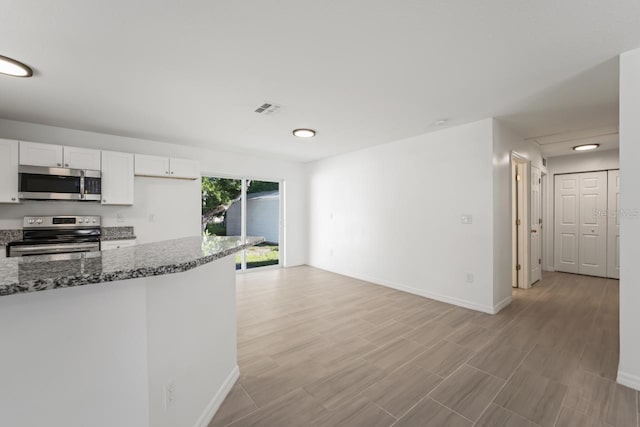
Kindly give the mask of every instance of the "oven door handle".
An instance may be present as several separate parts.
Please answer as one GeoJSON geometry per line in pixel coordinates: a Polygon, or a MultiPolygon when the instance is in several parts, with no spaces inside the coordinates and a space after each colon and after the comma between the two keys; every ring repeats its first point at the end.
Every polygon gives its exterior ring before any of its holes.
{"type": "Polygon", "coordinates": [[[13,253],[22,253],[26,254],[45,251],[48,253],[55,252],[85,252],[99,249],[99,243],[85,243],[87,244],[59,245],[43,245],[35,246],[15,247],[11,247],[10,250],[13,253]]]}

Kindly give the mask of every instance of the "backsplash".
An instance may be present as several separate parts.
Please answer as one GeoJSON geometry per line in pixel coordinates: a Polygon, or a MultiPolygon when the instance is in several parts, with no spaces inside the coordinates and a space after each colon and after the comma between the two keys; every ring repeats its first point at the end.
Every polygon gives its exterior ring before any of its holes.
{"type": "Polygon", "coordinates": [[[105,241],[112,240],[116,240],[135,239],[136,237],[132,226],[120,226],[116,227],[102,227],[101,232],[101,240],[105,241]]]}

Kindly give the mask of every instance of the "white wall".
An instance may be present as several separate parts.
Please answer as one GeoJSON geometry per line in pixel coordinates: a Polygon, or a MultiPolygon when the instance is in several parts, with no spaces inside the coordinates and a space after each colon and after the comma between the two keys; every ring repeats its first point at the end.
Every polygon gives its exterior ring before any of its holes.
{"type": "Polygon", "coordinates": [[[532,165],[546,172],[546,168],[542,164],[542,156],[538,147],[535,143],[527,141],[500,121],[493,119],[493,236],[494,240],[493,251],[494,289],[493,302],[495,306],[502,306],[510,301],[512,289],[512,271],[513,267],[512,254],[512,205],[511,201],[512,193],[511,187],[513,178],[511,168],[511,153],[515,152],[530,161],[532,165]]]}
{"type": "MultiPolygon", "coordinates": [[[[69,145],[100,149],[197,159],[204,174],[234,177],[243,177],[275,181],[284,180],[285,195],[284,204],[285,227],[284,266],[305,265],[307,257],[306,228],[306,179],[302,163],[267,158],[251,155],[217,151],[166,143],[34,124],[0,119],[0,138],[69,145]]],[[[26,215],[75,213],[102,215],[105,226],[132,225],[141,243],[200,234],[200,192],[199,181],[183,181],[136,177],[135,184],[135,204],[131,206],[105,206],[63,202],[30,202],[17,205],[0,205],[0,229],[21,228],[21,218],[26,215]],[[118,214],[125,220],[118,223],[118,214]]]]}
{"type": "Polygon", "coordinates": [[[621,210],[630,214],[621,215],[621,249],[620,294],[620,361],[618,375],[618,381],[623,384],[640,390],[640,312],[639,308],[640,300],[640,264],[638,260],[640,256],[639,244],[640,240],[640,217],[631,213],[640,209],[640,193],[637,188],[640,181],[640,113],[640,49],[621,54],[620,71],[620,136],[621,210]]]}
{"type": "Polygon", "coordinates": [[[547,166],[550,174],[555,174],[574,173],[615,169],[619,169],[620,157],[619,150],[611,150],[587,152],[549,158],[547,166]]]}
{"type": "Polygon", "coordinates": [[[549,271],[554,271],[554,216],[554,206],[555,202],[554,191],[554,181],[557,174],[575,173],[615,169],[619,169],[620,165],[620,157],[618,149],[610,150],[579,153],[549,158],[547,162],[548,176],[548,190],[543,194],[545,206],[543,224],[547,226],[544,228],[545,250],[543,255],[545,269],[549,271]]]}
{"type": "Polygon", "coordinates": [[[309,262],[313,266],[409,291],[414,293],[489,312],[493,310],[492,181],[492,119],[482,121],[386,144],[322,160],[309,164],[309,231],[310,239],[309,262]],[[473,214],[473,224],[461,225],[461,214],[473,214]],[[474,283],[466,283],[467,272],[474,275],[474,283]]]}

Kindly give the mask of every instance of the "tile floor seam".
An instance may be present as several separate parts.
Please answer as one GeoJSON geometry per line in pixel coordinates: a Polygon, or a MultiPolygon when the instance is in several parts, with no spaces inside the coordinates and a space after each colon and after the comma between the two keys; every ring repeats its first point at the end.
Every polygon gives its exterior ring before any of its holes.
{"type": "Polygon", "coordinates": [[[249,398],[256,408],[256,410],[260,408],[260,406],[255,402],[253,398],[240,382],[238,382],[238,384],[240,387],[245,393],[249,398]]]}
{"type": "MultiPolygon", "coordinates": [[[[589,328],[593,328],[595,326],[597,317],[601,310],[605,295],[606,295],[606,284],[602,290],[598,301],[598,308],[591,321],[589,328]]],[[[555,421],[552,427],[557,427],[560,417],[563,408],[570,390],[571,384],[567,384],[567,390],[563,398],[555,421]]],[[[578,359],[578,364],[579,366],[586,351],[587,344],[585,343],[582,348],[582,350],[578,359]]],[[[585,412],[578,410],[591,418],[593,418],[592,416],[585,412]]],[[[578,366],[577,370],[583,370],[578,366]]],[[[604,425],[609,423],[603,422],[604,425]]]]}
{"type": "MultiPolygon", "coordinates": [[[[479,421],[493,403],[500,407],[509,410],[503,406],[498,404],[495,400],[498,396],[504,389],[515,374],[520,368],[523,364],[525,360],[533,350],[533,348],[531,348],[516,367],[513,371],[509,377],[500,388],[494,395],[487,406],[482,412],[478,419],[479,421]]],[[[532,422],[534,421],[519,414],[518,415],[532,422]]],[[[535,421],[534,424],[538,424],[535,421]]]]}
{"type": "MultiPolygon", "coordinates": [[[[395,423],[395,421],[399,418],[397,418],[374,401],[372,401],[370,400],[371,403],[393,418],[395,423]]],[[[360,395],[357,395],[354,399],[358,397],[360,395]]]]}
{"type": "MultiPolygon", "coordinates": [[[[439,387],[452,375],[460,369],[463,365],[461,365],[448,376],[443,378],[441,382],[428,393],[420,399],[403,413],[398,416],[398,420],[400,420],[424,400],[430,398],[430,394],[432,393],[439,387]]],[[[434,399],[432,399],[432,400],[440,405],[446,407],[444,408],[450,409],[434,399]]]]}

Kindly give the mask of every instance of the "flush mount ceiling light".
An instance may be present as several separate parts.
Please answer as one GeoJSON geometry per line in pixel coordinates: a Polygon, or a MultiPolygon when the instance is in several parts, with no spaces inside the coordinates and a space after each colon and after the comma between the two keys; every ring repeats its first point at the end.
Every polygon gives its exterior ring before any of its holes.
{"type": "Polygon", "coordinates": [[[9,76],[20,77],[32,77],[33,73],[32,69],[26,65],[20,62],[10,58],[0,55],[0,74],[4,74],[9,76]]]}
{"type": "Polygon", "coordinates": [[[599,144],[583,144],[585,145],[581,145],[573,147],[573,150],[576,151],[587,151],[597,149],[599,146],[599,144]]]}
{"type": "Polygon", "coordinates": [[[293,131],[293,135],[300,138],[311,138],[315,136],[316,135],[316,131],[312,129],[300,128],[301,129],[296,129],[293,131]]]}
{"type": "Polygon", "coordinates": [[[446,119],[441,119],[434,122],[435,127],[436,126],[440,126],[445,124],[448,120],[446,119]]]}

